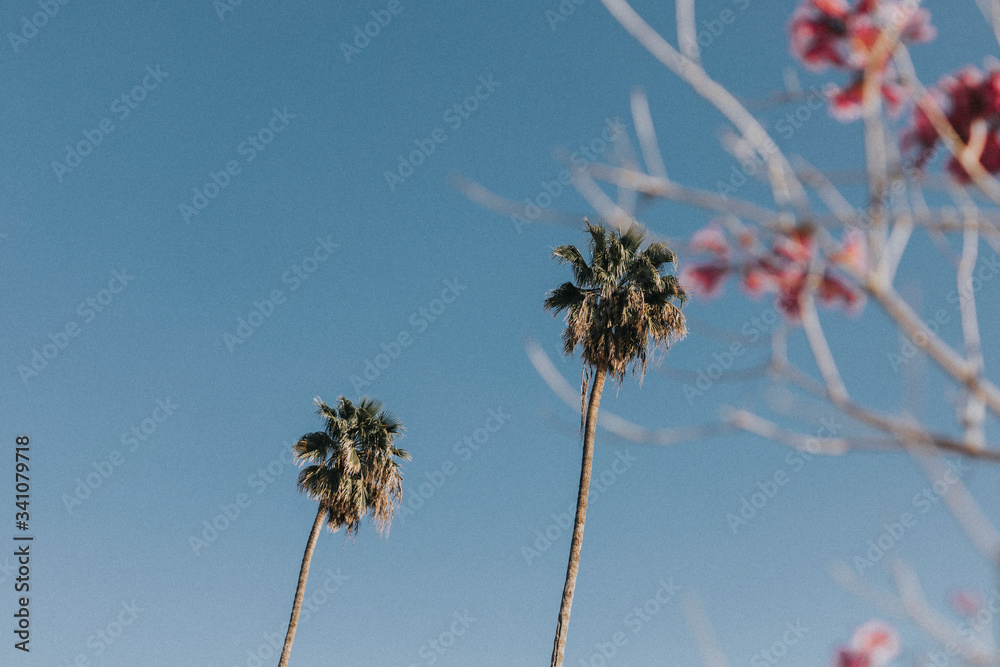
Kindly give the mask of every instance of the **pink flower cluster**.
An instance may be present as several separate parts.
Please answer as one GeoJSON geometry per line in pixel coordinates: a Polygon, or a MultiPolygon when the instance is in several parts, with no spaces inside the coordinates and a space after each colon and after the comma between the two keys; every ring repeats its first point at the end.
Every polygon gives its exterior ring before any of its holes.
{"type": "MultiPolygon", "coordinates": [[[[852,120],[861,117],[865,68],[869,66],[875,45],[887,28],[899,26],[899,40],[904,43],[918,43],[932,40],[936,33],[930,22],[930,14],[924,9],[910,10],[904,0],[858,0],[854,6],[849,6],[846,0],[804,0],[793,15],[789,26],[792,53],[808,67],[815,70],[822,70],[830,67],[850,72],[851,80],[845,89],[832,85],[828,91],[832,115],[841,120],[852,120]]],[[[891,112],[897,112],[905,98],[887,51],[881,62],[876,64],[882,76],[882,93],[891,112]]]]}
{"type": "MultiPolygon", "coordinates": [[[[980,164],[990,173],[1000,172],[1000,143],[997,133],[1000,122],[1000,63],[993,63],[986,73],[973,66],[966,67],[957,74],[943,77],[932,94],[953,128],[964,143],[978,155],[980,164]]],[[[914,126],[904,134],[902,143],[904,150],[916,151],[916,165],[922,167],[934,152],[940,137],[924,110],[918,107],[914,110],[914,126]]],[[[960,182],[970,182],[969,175],[956,158],[952,155],[947,162],[947,170],[960,182]]]]}
{"type": "MultiPolygon", "coordinates": [[[[800,302],[816,247],[812,234],[805,228],[797,229],[788,234],[775,235],[770,247],[762,246],[750,230],[742,231],[736,244],[731,243],[724,230],[718,224],[710,224],[693,235],[689,247],[690,252],[708,254],[711,258],[694,264],[682,272],[681,282],[693,293],[708,297],[718,295],[726,279],[733,275],[739,275],[744,289],[754,297],[769,292],[776,293],[778,307],[789,319],[797,319],[800,314],[800,302]]],[[[863,302],[863,294],[843,277],[828,269],[823,273],[816,296],[823,305],[842,305],[850,309],[857,309],[863,302]]],[[[867,257],[864,242],[860,235],[850,230],[845,236],[838,252],[825,258],[830,262],[849,267],[859,272],[866,270],[867,257]]]]}
{"type": "MultiPolygon", "coordinates": [[[[899,41],[905,44],[927,42],[937,34],[926,9],[913,9],[911,0],[858,0],[851,6],[847,0],[803,0],[792,16],[789,26],[792,53],[809,68],[817,71],[832,68],[848,72],[851,76],[849,84],[843,88],[830,84],[827,90],[832,115],[843,122],[858,119],[862,113],[865,69],[874,63],[880,73],[882,94],[890,113],[897,113],[906,99],[887,49],[880,62],[872,63],[876,44],[888,28],[899,29],[899,41]]],[[[1000,63],[994,62],[984,71],[972,66],[942,78],[931,94],[957,134],[988,173],[1000,173],[1000,63]]],[[[902,135],[902,148],[914,156],[915,165],[922,168],[933,154],[940,140],[939,134],[924,111],[919,106],[913,111],[913,126],[902,135]]],[[[952,156],[947,161],[947,171],[959,182],[968,183],[971,179],[959,160],[952,156]]]]}
{"type": "Polygon", "coordinates": [[[890,626],[878,620],[872,620],[857,628],[852,637],[850,645],[839,650],[833,667],[884,667],[893,661],[900,653],[900,645],[898,637],[894,629],[890,626]]]}

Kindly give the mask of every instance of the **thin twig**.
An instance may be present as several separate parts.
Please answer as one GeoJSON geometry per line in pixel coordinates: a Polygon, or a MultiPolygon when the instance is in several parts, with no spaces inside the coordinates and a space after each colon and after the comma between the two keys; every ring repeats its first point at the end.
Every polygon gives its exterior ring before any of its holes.
{"type": "Polygon", "coordinates": [[[997,659],[995,653],[988,647],[967,642],[962,636],[957,626],[928,603],[921,587],[917,576],[913,569],[898,559],[892,558],[889,562],[903,607],[909,616],[922,628],[950,650],[955,652],[965,660],[973,664],[986,665],[991,664],[997,659]]]}
{"type": "Polygon", "coordinates": [[[730,663],[718,645],[713,628],[704,611],[702,603],[699,597],[692,593],[688,593],[685,597],[682,604],[686,620],[699,653],[702,662],[705,667],[730,667],[730,663]]]}
{"type": "Polygon", "coordinates": [[[700,65],[700,51],[697,36],[695,5],[694,0],[676,0],[676,18],[678,37],[678,43],[681,53],[687,58],[693,62],[700,65]]]}
{"type": "Polygon", "coordinates": [[[781,209],[794,204],[799,210],[808,209],[808,197],[787,160],[760,123],[728,90],[709,76],[701,66],[680,54],[640,17],[625,0],[601,0],[612,15],[631,35],[659,61],[685,81],[730,120],[751,144],[768,166],[775,201],[781,209]]]}
{"type": "Polygon", "coordinates": [[[812,264],[800,301],[801,321],[806,337],[815,360],[826,385],[827,392],[831,400],[837,405],[849,400],[849,396],[840,374],[823,330],[815,305],[815,292],[823,275],[823,267],[817,258],[812,264]]]}
{"type": "Polygon", "coordinates": [[[635,129],[646,168],[653,177],[667,181],[668,175],[658,144],[646,94],[641,88],[634,88],[631,95],[631,107],[635,129]]]}

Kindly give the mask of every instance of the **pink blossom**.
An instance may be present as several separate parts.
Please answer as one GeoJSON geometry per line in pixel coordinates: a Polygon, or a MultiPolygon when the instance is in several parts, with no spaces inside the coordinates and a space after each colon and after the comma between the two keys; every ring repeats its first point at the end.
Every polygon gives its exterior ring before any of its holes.
{"type": "Polygon", "coordinates": [[[871,667],[870,661],[867,655],[853,651],[847,650],[839,650],[837,658],[834,667],[871,667]]]}
{"type": "Polygon", "coordinates": [[[900,643],[896,632],[890,625],[878,620],[871,620],[856,629],[852,637],[851,646],[854,650],[869,656],[871,667],[883,667],[893,661],[900,654],[900,643]]]}
{"type": "Polygon", "coordinates": [[[709,263],[711,264],[696,265],[681,272],[681,281],[690,292],[710,298],[720,294],[725,280],[731,269],[726,265],[709,263]]]}
{"type": "Polygon", "coordinates": [[[866,242],[862,234],[855,229],[847,229],[841,241],[841,250],[828,256],[831,262],[847,267],[857,273],[866,273],[869,268],[869,261],[866,242]]]}
{"type": "Polygon", "coordinates": [[[833,667],[884,667],[893,661],[900,653],[900,645],[897,633],[892,627],[879,620],[871,620],[855,629],[849,647],[839,649],[833,667]]]}
{"type": "Polygon", "coordinates": [[[710,224],[696,232],[691,238],[689,249],[693,252],[707,252],[718,256],[727,257],[730,253],[730,247],[723,230],[717,224],[710,224]]]}
{"type": "MultiPolygon", "coordinates": [[[[884,26],[897,26],[905,20],[898,36],[902,43],[920,43],[933,39],[936,33],[930,22],[930,14],[924,8],[913,11],[905,0],[860,0],[852,7],[844,0],[803,0],[792,16],[789,26],[792,53],[810,69],[817,70],[833,68],[852,72],[851,82],[845,87],[832,86],[827,90],[832,116],[843,121],[854,120],[861,117],[864,74],[870,63],[874,49],[884,31],[884,26]]],[[[875,63],[882,79],[881,92],[891,113],[897,113],[904,99],[904,90],[898,83],[898,76],[889,63],[889,52],[885,51],[881,62],[875,63]]]]}
{"type": "Polygon", "coordinates": [[[981,593],[973,591],[960,591],[953,593],[950,597],[950,602],[952,607],[961,614],[967,616],[972,617],[979,613],[984,607],[984,599],[981,593]]]}
{"type": "MultiPolygon", "coordinates": [[[[712,225],[695,234],[690,245],[690,250],[709,253],[711,258],[703,262],[696,262],[682,273],[681,280],[694,293],[711,297],[721,293],[724,282],[730,275],[739,275],[744,291],[756,297],[768,292],[775,294],[778,308],[791,320],[799,319],[802,295],[807,283],[811,263],[817,250],[810,230],[804,226],[773,237],[770,248],[764,249],[747,233],[741,233],[737,249],[727,238],[723,229],[712,225]]],[[[826,306],[840,306],[856,311],[864,301],[862,292],[845,278],[828,269],[820,279],[816,294],[819,303],[826,306]]],[[[867,262],[862,238],[847,233],[844,238],[839,252],[829,257],[830,262],[861,269],[867,262]]]]}
{"type": "MultiPolygon", "coordinates": [[[[975,67],[967,67],[956,74],[942,78],[933,92],[933,98],[943,109],[948,121],[963,142],[969,144],[978,128],[982,142],[982,148],[979,153],[979,162],[988,173],[1000,173],[1000,143],[997,136],[997,130],[1000,125],[1000,66],[994,64],[986,73],[975,67]]],[[[916,166],[924,166],[934,152],[940,139],[937,131],[924,111],[918,107],[914,110],[913,125],[902,137],[903,150],[915,153],[916,166]]],[[[970,182],[970,176],[954,156],[949,156],[946,169],[960,182],[970,182]]]]}

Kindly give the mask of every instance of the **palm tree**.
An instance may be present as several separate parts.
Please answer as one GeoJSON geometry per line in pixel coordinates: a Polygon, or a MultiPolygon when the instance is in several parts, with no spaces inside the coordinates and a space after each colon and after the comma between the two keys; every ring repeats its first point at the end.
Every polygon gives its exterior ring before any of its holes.
{"type": "Polygon", "coordinates": [[[563,333],[564,351],[570,355],[580,346],[584,365],[581,387],[581,429],[583,433],[583,458],[570,554],[551,661],[551,667],[562,666],[571,608],[579,566],[591,476],[596,422],[601,395],[607,377],[622,383],[628,370],[639,371],[640,381],[646,369],[648,355],[658,347],[667,348],[686,334],[685,319],[674,299],[682,306],[688,297],[674,275],[660,273],[664,264],[676,264],[676,257],[664,243],[652,243],[640,252],[647,230],[637,224],[610,232],[603,224],[593,225],[585,220],[591,258],[589,264],[575,246],[567,245],[556,248],[553,255],[560,263],[570,264],[575,282],[567,282],[548,293],[544,308],[556,314],[566,309],[566,327],[563,333]],[[583,413],[588,384],[591,384],[589,401],[583,413]]]}
{"type": "Polygon", "coordinates": [[[308,464],[299,474],[297,487],[320,504],[308,539],[300,570],[290,621],[278,667],[286,667],[297,626],[311,559],[321,527],[325,523],[333,533],[344,527],[348,536],[356,536],[361,520],[366,514],[370,515],[380,533],[386,532],[401,498],[402,473],[396,458],[410,460],[410,454],[392,444],[404,432],[404,426],[384,409],[381,402],[365,397],[356,405],[341,395],[336,408],[332,408],[317,397],[318,413],[326,420],[325,430],[306,434],[293,446],[297,461],[308,464]]]}

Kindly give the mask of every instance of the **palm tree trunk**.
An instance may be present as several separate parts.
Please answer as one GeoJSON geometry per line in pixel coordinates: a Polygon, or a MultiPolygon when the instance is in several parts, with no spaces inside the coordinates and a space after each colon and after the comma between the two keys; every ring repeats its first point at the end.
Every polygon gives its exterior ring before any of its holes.
{"type": "Polygon", "coordinates": [[[606,376],[606,369],[598,366],[593,382],[586,414],[582,464],[574,526],[565,584],[562,599],[550,667],[561,667],[563,659],[572,603],[579,566],[592,470],[594,444],[597,414],[606,376]]]}
{"type": "Polygon", "coordinates": [[[279,667],[287,667],[290,652],[296,631],[311,561],[315,546],[322,527],[326,511],[321,504],[308,539],[300,570],[299,577],[289,624],[279,662],[279,667]]]}

